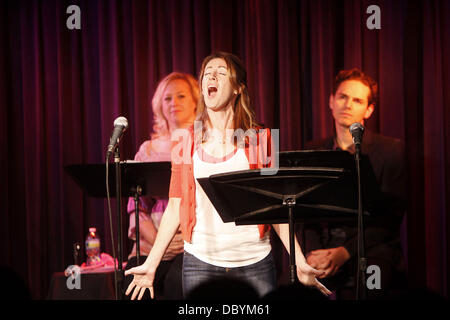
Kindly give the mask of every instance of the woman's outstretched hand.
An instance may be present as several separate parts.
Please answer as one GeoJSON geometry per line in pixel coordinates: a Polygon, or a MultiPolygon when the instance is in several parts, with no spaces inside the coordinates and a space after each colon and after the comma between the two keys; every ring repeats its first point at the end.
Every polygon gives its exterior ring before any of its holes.
{"type": "Polygon", "coordinates": [[[128,295],[133,291],[132,295],[131,300],[134,300],[138,295],[138,300],[141,300],[147,288],[149,289],[152,300],[154,298],[154,294],[153,283],[155,275],[155,270],[150,269],[149,267],[144,264],[143,265],[135,267],[125,271],[125,276],[130,275],[130,274],[134,276],[133,280],[128,287],[125,294],[128,295]]]}
{"type": "Polygon", "coordinates": [[[297,265],[297,275],[300,282],[306,286],[310,287],[314,287],[318,289],[321,293],[327,296],[331,295],[331,291],[327,289],[324,285],[317,280],[317,277],[320,277],[324,272],[325,271],[320,271],[311,267],[311,266],[306,263],[301,264],[297,265]]]}

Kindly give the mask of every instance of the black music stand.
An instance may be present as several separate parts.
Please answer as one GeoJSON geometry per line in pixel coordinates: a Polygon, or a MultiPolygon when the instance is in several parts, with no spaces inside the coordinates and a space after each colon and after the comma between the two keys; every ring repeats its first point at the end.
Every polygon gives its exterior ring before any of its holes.
{"type": "MultiPolygon", "coordinates": [[[[234,222],[238,225],[289,223],[290,269],[290,280],[292,284],[297,281],[295,259],[294,222],[310,223],[327,222],[331,221],[356,224],[358,213],[357,185],[354,158],[346,151],[290,151],[279,153],[279,162],[280,166],[277,173],[273,175],[262,175],[260,169],[248,170],[212,175],[208,178],[197,179],[224,222],[234,222]]],[[[375,212],[379,212],[380,194],[368,157],[362,170],[364,179],[364,215],[368,217],[375,212]]]]}
{"type": "MultiPolygon", "coordinates": [[[[154,197],[168,197],[171,171],[171,162],[147,162],[125,161],[120,163],[121,194],[121,197],[134,197],[136,211],[135,213],[136,253],[137,263],[139,266],[140,252],[139,213],[138,207],[139,197],[145,195],[150,195],[154,197]]],[[[63,167],[66,171],[88,196],[99,198],[107,198],[106,181],[106,164],[76,164],[63,167]]],[[[116,289],[122,298],[123,278],[123,272],[122,268],[123,260],[122,254],[123,250],[123,246],[120,235],[118,242],[118,270],[119,278],[116,282],[116,289]]],[[[116,173],[114,170],[109,170],[108,177],[108,181],[110,193],[110,197],[116,197],[116,191],[115,187],[116,173]]],[[[122,227],[120,223],[118,226],[118,234],[122,235],[122,227]]],[[[121,216],[121,212],[118,212],[118,216],[121,216]]]]}

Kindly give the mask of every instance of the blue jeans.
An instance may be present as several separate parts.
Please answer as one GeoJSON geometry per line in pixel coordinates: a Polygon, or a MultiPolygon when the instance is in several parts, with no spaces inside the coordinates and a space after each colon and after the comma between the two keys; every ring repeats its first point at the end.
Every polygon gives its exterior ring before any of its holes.
{"type": "MultiPolygon", "coordinates": [[[[276,288],[276,270],[271,252],[263,260],[247,266],[231,268],[227,268],[215,266],[202,261],[187,252],[184,252],[183,269],[182,279],[183,285],[183,294],[184,298],[188,298],[191,292],[200,285],[204,285],[214,280],[229,279],[235,281],[239,281],[251,286],[256,292],[259,297],[262,297],[276,288]]],[[[226,290],[224,287],[216,289],[221,290],[226,290]]],[[[226,280],[222,284],[227,284],[226,280]]]]}

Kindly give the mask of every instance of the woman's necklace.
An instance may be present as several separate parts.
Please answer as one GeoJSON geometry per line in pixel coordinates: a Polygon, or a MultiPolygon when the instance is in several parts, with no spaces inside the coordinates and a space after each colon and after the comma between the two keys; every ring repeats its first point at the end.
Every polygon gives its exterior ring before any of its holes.
{"type": "Polygon", "coordinates": [[[210,134],[211,140],[213,142],[215,142],[219,144],[225,145],[228,139],[227,138],[224,134],[217,129],[213,129],[210,134]]]}

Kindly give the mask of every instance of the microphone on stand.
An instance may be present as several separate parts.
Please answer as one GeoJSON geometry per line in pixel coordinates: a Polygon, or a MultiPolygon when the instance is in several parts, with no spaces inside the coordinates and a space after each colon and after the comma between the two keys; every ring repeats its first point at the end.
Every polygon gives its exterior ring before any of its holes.
{"type": "Polygon", "coordinates": [[[123,253],[122,234],[122,213],[121,194],[122,196],[121,187],[121,176],[120,155],[117,149],[119,141],[124,132],[128,127],[128,122],[126,118],[121,116],[114,121],[114,129],[107,148],[106,159],[106,183],[108,203],[108,209],[110,221],[110,227],[113,252],[114,265],[115,291],[115,296],[116,300],[121,300],[123,297],[123,283],[124,277],[122,265],[123,263],[122,251],[123,253]],[[111,208],[110,205],[109,186],[108,165],[108,159],[112,153],[115,153],[114,157],[115,169],[116,198],[117,202],[117,237],[118,241],[117,268],[116,265],[116,258],[113,233],[111,208]]]}
{"type": "Polygon", "coordinates": [[[363,204],[362,199],[361,176],[360,170],[361,150],[361,144],[364,131],[364,127],[360,122],[355,122],[348,128],[353,138],[353,142],[355,145],[355,161],[357,173],[358,204],[358,221],[357,225],[358,233],[358,266],[356,286],[356,298],[358,301],[361,297],[364,301],[367,297],[366,284],[366,277],[367,259],[365,256],[364,225],[363,220],[363,204]]]}
{"type": "Polygon", "coordinates": [[[349,130],[353,138],[353,142],[355,145],[356,146],[361,144],[364,131],[364,127],[361,123],[357,122],[354,122],[349,128],[349,130]]]}
{"type": "Polygon", "coordinates": [[[128,127],[128,122],[126,118],[122,116],[117,118],[114,122],[114,129],[112,134],[110,140],[107,150],[107,156],[109,159],[109,157],[114,151],[121,137],[128,127]]]}

